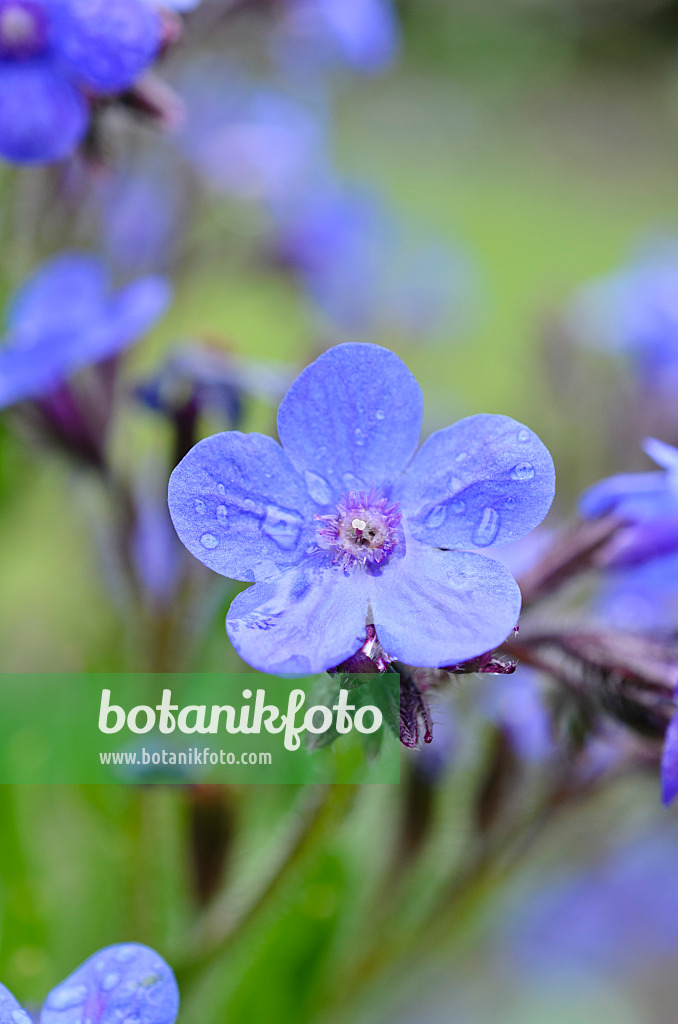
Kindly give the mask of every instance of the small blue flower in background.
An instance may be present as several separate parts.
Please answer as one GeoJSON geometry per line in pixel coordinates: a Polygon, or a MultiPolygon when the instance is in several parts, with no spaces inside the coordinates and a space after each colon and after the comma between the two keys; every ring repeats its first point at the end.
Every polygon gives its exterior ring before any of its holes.
{"type": "Polygon", "coordinates": [[[177,89],[187,107],[184,128],[176,139],[190,162],[213,189],[236,197],[272,201],[304,189],[325,165],[327,144],[324,117],[321,112],[272,86],[255,82],[237,67],[208,59],[190,66],[177,82],[177,89]]]}
{"type": "Polygon", "coordinates": [[[432,435],[417,452],[423,412],[422,390],[397,355],[374,344],[347,343],[329,350],[301,373],[282,401],[278,415],[279,443],[261,434],[221,433],[200,441],[173,471],[169,492],[170,511],[179,536],[191,553],[216,572],[256,584],[235,598],[227,616],[227,633],[241,657],[255,668],[270,672],[311,673],[338,665],[360,650],[371,622],[387,655],[415,666],[445,666],[476,657],[502,643],[515,626],[520,610],[520,592],[510,573],[496,561],[470,550],[509,542],[531,531],[545,517],[554,496],[554,462],[533,431],[505,416],[475,415],[432,435]]]}
{"type": "Polygon", "coordinates": [[[643,384],[669,397],[675,396],[678,385],[678,244],[672,242],[661,246],[635,260],[626,267],[584,287],[575,296],[569,312],[569,322],[576,336],[594,347],[623,354],[630,358],[643,384]]]}
{"type": "Polygon", "coordinates": [[[399,28],[395,10],[390,0],[284,0],[281,43],[286,61],[297,72],[301,67],[310,70],[344,64],[354,71],[373,73],[384,70],[395,58],[399,47],[399,28]]]}
{"type": "Polygon", "coordinates": [[[580,499],[579,509],[583,518],[593,518],[611,514],[627,523],[606,547],[604,555],[604,565],[616,567],[638,565],[656,558],[670,555],[678,551],[678,449],[654,438],[644,441],[644,451],[662,468],[652,472],[620,474],[603,480],[589,488],[580,499]]]}
{"type": "Polygon", "coordinates": [[[272,207],[275,252],[280,260],[298,273],[309,297],[326,320],[343,334],[366,340],[388,332],[422,341],[467,320],[474,289],[473,274],[466,256],[438,239],[420,238],[394,216],[372,190],[324,181],[292,201],[272,207]]]}
{"type": "Polygon", "coordinates": [[[551,723],[535,673],[527,667],[520,666],[509,676],[487,677],[483,682],[483,691],[480,697],[480,706],[490,720],[503,730],[517,756],[527,761],[536,762],[545,760],[555,749],[551,728],[551,723]]]}
{"type": "Polygon", "coordinates": [[[79,369],[112,357],[140,338],[166,309],[171,297],[171,289],[164,277],[143,278],[117,291],[112,291],[104,264],[96,257],[79,253],[66,253],[49,260],[14,295],[5,314],[5,337],[0,346],[0,409],[25,399],[40,397],[48,393],[79,369]]]}
{"type": "MultiPolygon", "coordinates": [[[[179,992],[173,972],[164,960],[153,950],[145,946],[130,943],[111,946],[96,953],[48,995],[40,1016],[40,1024],[110,1024],[114,1022],[133,1021],[137,1024],[174,1024],[179,1011],[179,992]]],[[[0,1024],[30,1024],[31,1018],[6,988],[0,984],[0,1024]]]]}
{"type": "Polygon", "coordinates": [[[155,58],[162,38],[158,13],[145,0],[0,0],[0,156],[21,163],[56,161],[71,154],[88,131],[90,111],[89,96],[114,95],[128,89],[155,58]]]}

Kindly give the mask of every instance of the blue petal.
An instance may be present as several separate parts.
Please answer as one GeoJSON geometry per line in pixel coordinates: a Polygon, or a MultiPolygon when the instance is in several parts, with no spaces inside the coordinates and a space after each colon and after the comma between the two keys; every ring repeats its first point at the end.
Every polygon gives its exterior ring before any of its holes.
{"type": "Polygon", "coordinates": [[[664,442],[653,437],[648,437],[644,441],[642,446],[647,455],[658,465],[663,468],[670,471],[678,471],[678,448],[664,442]]]}
{"type": "Polygon", "coordinates": [[[555,489],[555,471],[550,453],[534,433],[509,417],[496,415],[477,415],[465,419],[432,435],[423,445],[394,493],[409,521],[415,537],[427,544],[444,547],[486,547],[492,544],[504,544],[526,535],[542,521],[551,506],[555,489]]]}
{"type": "Polygon", "coordinates": [[[518,621],[521,604],[520,591],[512,576],[499,562],[476,553],[438,550],[409,539],[405,556],[399,559],[393,556],[380,575],[373,577],[370,586],[371,608],[378,637],[385,651],[405,663],[422,667],[438,667],[459,663],[494,649],[506,639],[518,621]]]}
{"type": "Polygon", "coordinates": [[[128,285],[113,296],[110,301],[108,312],[113,343],[116,350],[129,340],[133,340],[143,335],[164,313],[172,300],[172,289],[168,280],[160,276],[150,276],[138,280],[128,285]]]}
{"type": "Polygon", "coordinates": [[[173,972],[164,960],[153,950],[145,946],[134,944],[120,944],[101,950],[86,961],[48,996],[40,1017],[40,1024],[111,1024],[118,1021],[134,1021],[138,1024],[174,1024],[179,1011],[179,992],[173,972]]]}
{"type": "Polygon", "coordinates": [[[10,161],[21,163],[37,163],[61,160],[72,153],[85,135],[89,120],[89,109],[81,93],[46,61],[0,61],[0,156],[10,161]]]}
{"type": "Polygon", "coordinates": [[[52,40],[53,49],[63,67],[80,82],[102,93],[118,93],[133,85],[154,59],[158,51],[161,38],[161,24],[157,10],[143,0],[52,0],[54,6],[52,40]]]}
{"type": "Polygon", "coordinates": [[[678,793],[678,714],[674,714],[666,731],[661,761],[661,778],[662,800],[665,805],[670,804],[678,793]]]}
{"type": "Polygon", "coordinates": [[[645,518],[671,511],[671,506],[678,511],[678,505],[668,489],[666,473],[660,471],[620,474],[605,479],[593,485],[584,492],[579,501],[579,512],[585,518],[594,518],[608,514],[614,514],[632,519],[645,518]]]}
{"type": "Polygon", "coordinates": [[[31,1018],[27,1012],[23,1009],[13,995],[4,985],[0,984],[0,1024],[31,1024],[31,1018]]]}
{"type": "Polygon", "coordinates": [[[398,26],[394,10],[389,0],[342,0],[341,4],[333,0],[317,0],[320,13],[326,24],[327,29],[335,39],[348,63],[360,70],[371,72],[382,70],[395,56],[398,46],[398,26]]]}
{"type": "Polygon", "coordinates": [[[6,317],[13,343],[25,348],[46,334],[56,332],[66,334],[88,327],[99,319],[109,283],[105,266],[100,259],[84,253],[68,252],[51,259],[41,266],[16,293],[9,305],[6,317]]]}
{"type": "Polygon", "coordinates": [[[387,488],[405,467],[417,448],[422,418],[423,397],[417,381],[402,361],[392,352],[372,344],[347,343],[328,350],[300,374],[281,403],[278,415],[278,432],[283,447],[297,470],[312,475],[315,485],[309,485],[320,504],[336,501],[343,491],[368,489],[372,486],[387,488]]]}
{"type": "Polygon", "coordinates": [[[330,566],[326,559],[309,559],[304,563],[296,566],[271,579],[256,584],[236,597],[232,603],[226,621],[228,635],[236,650],[244,661],[260,671],[283,674],[308,674],[322,671],[337,665],[358,651],[365,641],[368,600],[366,587],[367,579],[363,573],[344,574],[339,568],[330,566]]]}
{"type": "Polygon", "coordinates": [[[280,446],[271,437],[234,432],[215,434],[199,442],[173,471],[169,488],[169,507],[178,536],[191,553],[211,569],[230,578],[248,581],[265,578],[299,561],[316,534],[317,526],[312,519],[315,509],[308,496],[304,484],[280,446]]]}

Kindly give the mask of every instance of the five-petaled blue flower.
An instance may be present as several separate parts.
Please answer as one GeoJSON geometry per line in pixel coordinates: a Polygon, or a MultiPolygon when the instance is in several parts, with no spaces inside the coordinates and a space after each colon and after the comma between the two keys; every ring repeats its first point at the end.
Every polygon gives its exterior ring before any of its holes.
{"type": "MultiPolygon", "coordinates": [[[[179,1010],[179,992],[173,972],[166,962],[153,950],[145,946],[130,943],[111,946],[97,952],[48,995],[39,1018],[40,1024],[104,1024],[115,1021],[133,1021],[137,1024],[174,1024],[179,1010]]],[[[0,1024],[32,1024],[31,1018],[7,988],[0,984],[0,1024]]]]}
{"type": "Polygon", "coordinates": [[[100,259],[86,254],[66,253],[47,261],[16,293],[7,310],[5,339],[0,343],[0,409],[22,400],[47,394],[80,368],[110,358],[140,337],[164,311],[170,301],[171,289],[166,279],[154,276],[143,278],[115,292],[111,290],[105,267],[100,259]]]}
{"type": "Polygon", "coordinates": [[[496,561],[468,549],[507,543],[531,531],[546,515],[554,494],[554,466],[548,451],[530,429],[505,416],[477,414],[432,435],[417,453],[423,408],[422,390],[404,363],[394,353],[373,344],[347,343],[329,350],[303,371],[283,398],[278,415],[279,444],[263,434],[221,433],[200,441],[176,468],[170,480],[169,503],[176,530],[187,548],[210,568],[232,578],[256,583],[232,601],[226,629],[238,653],[255,668],[274,673],[308,673],[334,667],[355,653],[365,641],[367,623],[373,624],[388,655],[417,666],[443,666],[474,657],[500,644],[514,627],[520,613],[520,590],[509,572],[496,561]]]}
{"type": "Polygon", "coordinates": [[[23,163],[59,160],[71,154],[87,132],[91,99],[120,93],[128,89],[155,58],[161,42],[161,23],[157,10],[144,0],[0,0],[0,155],[11,161],[23,163]]]}

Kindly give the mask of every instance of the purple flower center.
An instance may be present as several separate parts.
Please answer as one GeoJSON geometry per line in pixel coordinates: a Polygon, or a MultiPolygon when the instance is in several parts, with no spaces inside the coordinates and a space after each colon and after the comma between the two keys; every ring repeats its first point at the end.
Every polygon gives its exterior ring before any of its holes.
{"type": "Polygon", "coordinates": [[[389,505],[388,500],[373,489],[368,492],[349,492],[344,494],[337,505],[337,513],[314,517],[322,522],[317,532],[323,546],[334,550],[333,563],[342,565],[345,571],[355,566],[364,566],[369,563],[381,564],[389,557],[398,543],[400,522],[403,517],[396,502],[389,505]]]}
{"type": "Polygon", "coordinates": [[[47,24],[44,4],[37,0],[0,0],[0,57],[21,59],[38,55],[47,48],[47,24]]]}

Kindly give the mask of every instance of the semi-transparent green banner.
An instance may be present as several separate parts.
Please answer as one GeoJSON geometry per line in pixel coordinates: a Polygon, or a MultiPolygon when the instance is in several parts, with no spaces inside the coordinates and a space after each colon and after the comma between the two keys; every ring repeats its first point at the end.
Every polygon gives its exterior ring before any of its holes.
{"type": "Polygon", "coordinates": [[[16,674],[0,674],[0,784],[187,784],[206,783],[269,784],[336,783],[399,783],[399,748],[397,737],[399,713],[399,677],[395,675],[352,677],[350,681],[328,676],[294,679],[255,674],[16,674]]]}

